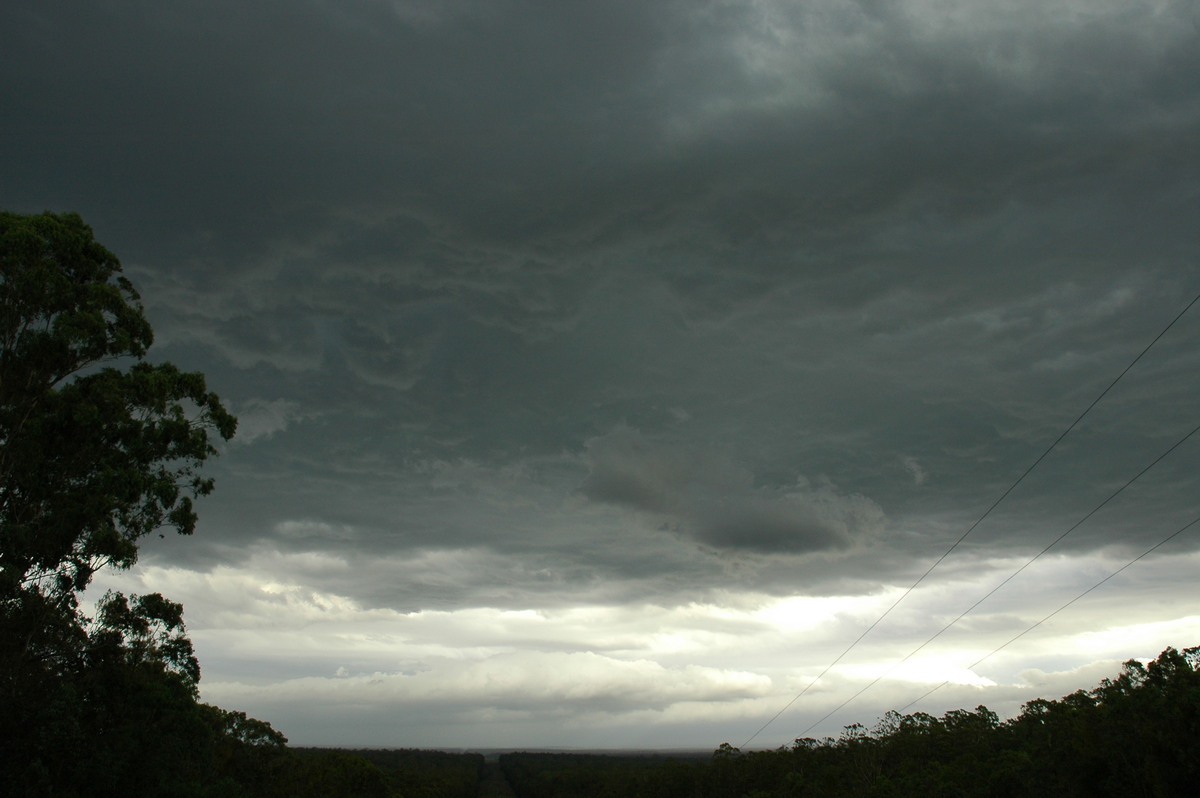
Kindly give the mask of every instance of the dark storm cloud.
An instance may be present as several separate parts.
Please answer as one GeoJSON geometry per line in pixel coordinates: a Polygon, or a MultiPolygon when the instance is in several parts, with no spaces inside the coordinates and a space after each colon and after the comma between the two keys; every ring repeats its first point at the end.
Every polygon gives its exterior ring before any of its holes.
{"type": "MultiPolygon", "coordinates": [[[[231,457],[215,539],[268,538],[288,548],[320,547],[320,536],[277,536],[281,524],[312,521],[353,529],[364,553],[475,545],[513,555],[588,536],[544,496],[526,518],[481,485],[506,485],[507,495],[571,496],[657,518],[683,542],[743,551],[856,552],[842,567],[870,570],[869,558],[949,537],[1071,418],[1184,298],[1196,269],[1194,81],[1198,57],[1187,7],[1165,3],[1150,15],[1102,4],[1072,17],[1057,5],[989,9],[958,20],[921,5],[440,3],[309,3],[151,7],[133,3],[6,10],[5,86],[6,202],[19,208],[76,206],[123,257],[146,297],[162,355],[203,369],[252,423],[231,457]],[[623,425],[640,431],[649,452],[620,462],[602,443],[623,425]],[[506,483],[503,469],[566,455],[506,483]],[[887,516],[895,534],[859,552],[887,516]]],[[[1109,483],[1146,458],[1185,420],[1194,354],[1177,346],[1139,384],[1154,413],[1116,394],[1107,436],[1069,450],[1025,511],[1065,522],[1092,494],[1065,508],[1055,491],[1109,483]]],[[[1011,544],[1041,536],[1017,513],[989,538],[1011,544]]],[[[645,567],[630,556],[606,576],[645,567]]]]}
{"type": "MultiPolygon", "coordinates": [[[[1175,137],[1150,151],[1131,140],[1197,124],[1178,110],[1197,56],[1191,42],[1159,17],[1107,23],[1102,10],[1086,25],[1050,25],[993,14],[982,29],[938,29],[937,19],[852,5],[813,12],[739,4],[465,4],[433,18],[404,4],[361,2],[334,9],[312,2],[149,9],[132,4],[10,11],[16,41],[7,55],[21,94],[6,99],[33,167],[10,191],[36,195],[35,175],[92,203],[139,185],[128,203],[199,237],[175,243],[247,261],[268,241],[306,227],[329,228],[329,210],[414,205],[482,236],[523,246],[555,233],[595,239],[685,220],[713,243],[752,245],[739,267],[754,266],[759,242],[778,228],[843,243],[863,222],[902,208],[964,221],[1010,205],[1055,203],[1061,185],[1117,175],[1142,194],[1171,159],[1175,137]]],[[[1171,222],[1143,205],[1139,221],[1171,222]]],[[[113,219],[126,231],[134,219],[113,219]]]]}
{"type": "Polygon", "coordinates": [[[883,520],[882,512],[870,500],[860,496],[840,496],[830,485],[815,489],[803,483],[788,489],[754,487],[752,473],[711,452],[651,442],[634,430],[622,427],[585,444],[590,471],[579,490],[590,499],[631,507],[661,519],[663,529],[677,527],[701,541],[720,548],[802,553],[842,549],[856,541],[878,532],[883,520]]]}
{"type": "MultiPolygon", "coordinates": [[[[555,140],[567,146],[592,124],[579,114],[623,90],[645,66],[654,29],[642,22],[644,3],[605,7],[513,4],[508,9],[466,8],[437,24],[417,24],[385,3],[361,2],[332,8],[321,2],[253,4],[185,4],[166,11],[135,3],[10,10],[8,29],[16,33],[5,62],[24,87],[7,99],[25,146],[37,143],[32,159],[91,202],[137,185],[147,197],[128,196],[132,204],[199,236],[220,236],[209,244],[216,253],[251,258],[287,223],[320,222],[327,210],[418,197],[422,208],[482,224],[481,198],[493,210],[529,195],[576,154],[545,146],[555,140]]],[[[37,183],[12,188],[34,193],[37,183]]]]}

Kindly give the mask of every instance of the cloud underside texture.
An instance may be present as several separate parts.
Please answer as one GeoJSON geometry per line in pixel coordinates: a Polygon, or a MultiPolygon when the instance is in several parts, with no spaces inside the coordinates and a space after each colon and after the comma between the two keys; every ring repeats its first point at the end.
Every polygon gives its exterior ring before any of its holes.
{"type": "MultiPolygon", "coordinates": [[[[157,332],[156,355],[204,373],[241,419],[241,432],[210,470],[219,482],[193,539],[148,540],[143,561],[182,586],[197,573],[218,584],[229,568],[296,600],[280,617],[343,601],[357,613],[556,611],[580,607],[768,606],[792,596],[886,597],[912,581],[977,519],[1196,293],[1200,37],[1190,3],[643,3],[308,2],[67,4],[1,10],[2,203],[11,210],[78,209],[127,266],[157,332]]],[[[948,619],[989,587],[1072,525],[1194,426],[1199,320],[1188,314],[934,574],[927,599],[948,619]]],[[[1014,633],[1196,516],[1194,447],[1184,445],[1054,549],[1083,570],[1052,570],[1058,591],[1013,584],[1033,600],[996,609],[997,631],[1014,633]]],[[[594,660],[558,630],[466,656],[445,683],[485,683],[488,658],[550,652],[545,668],[611,671],[616,684],[722,685],[752,720],[798,683],[779,670],[768,688],[753,665],[621,647],[594,660]]],[[[188,615],[233,685],[238,644],[212,588],[197,589],[188,615]]],[[[377,654],[358,662],[320,661],[322,679],[344,666],[350,706],[377,670],[396,697],[422,676],[377,654]]],[[[1183,535],[1149,565],[1195,548],[1196,535],[1183,535]]],[[[839,640],[853,639],[871,613],[849,617],[839,640]]],[[[660,629],[693,629],[673,616],[660,629]]]]}

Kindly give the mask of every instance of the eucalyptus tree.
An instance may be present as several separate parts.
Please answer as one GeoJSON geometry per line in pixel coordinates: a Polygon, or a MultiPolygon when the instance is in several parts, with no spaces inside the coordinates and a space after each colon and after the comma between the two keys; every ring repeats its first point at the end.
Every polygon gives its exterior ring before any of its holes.
{"type": "Polygon", "coordinates": [[[175,694],[180,713],[194,707],[199,668],[184,629],[181,606],[156,594],[141,596],[106,595],[90,616],[79,597],[99,567],[129,568],[137,560],[139,539],[161,528],[191,535],[198,521],[192,500],[213,490],[213,482],[198,470],[236,430],[236,420],[207,387],[203,375],[146,359],[154,337],[138,295],[114,254],[95,241],[91,228],[76,214],[21,215],[3,212],[0,216],[0,747],[10,766],[50,771],[55,767],[54,748],[84,740],[93,746],[120,718],[104,698],[130,697],[130,682],[175,694]]]}

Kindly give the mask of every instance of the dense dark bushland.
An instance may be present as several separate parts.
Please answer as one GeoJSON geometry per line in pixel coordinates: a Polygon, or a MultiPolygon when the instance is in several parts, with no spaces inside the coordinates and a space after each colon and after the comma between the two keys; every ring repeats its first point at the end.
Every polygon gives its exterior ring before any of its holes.
{"type": "Polygon", "coordinates": [[[483,755],[411,749],[362,749],[343,751],[330,751],[326,749],[292,749],[305,757],[324,757],[332,754],[356,758],[369,764],[381,774],[389,795],[407,798],[475,798],[485,763],[483,755]]]}
{"type": "Polygon", "coordinates": [[[652,796],[666,798],[686,798],[694,793],[696,781],[704,771],[707,759],[699,757],[682,757],[652,754],[627,756],[565,753],[515,753],[499,756],[499,764],[508,782],[520,798],[555,798],[559,796],[576,796],[580,798],[598,798],[602,796],[652,796]]]}

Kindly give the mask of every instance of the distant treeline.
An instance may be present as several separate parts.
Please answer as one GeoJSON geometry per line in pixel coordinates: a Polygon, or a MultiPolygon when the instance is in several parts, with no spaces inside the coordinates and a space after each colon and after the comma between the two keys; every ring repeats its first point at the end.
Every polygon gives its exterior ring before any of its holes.
{"type": "Polygon", "coordinates": [[[1148,665],[1129,660],[1115,679],[1106,679],[1092,691],[1081,690],[1057,701],[1040,699],[1029,702],[1018,717],[1002,723],[986,706],[941,715],[888,713],[871,730],[858,724],[847,727],[839,738],[797,739],[793,745],[772,751],[743,752],[726,744],[703,762],[678,758],[516,753],[500,757],[501,767],[518,798],[763,798],[838,797],[886,798],[947,796],[993,798],[1131,796],[1158,798],[1200,795],[1200,650],[1200,646],[1180,652],[1169,648],[1148,665]]]}
{"type": "MultiPolygon", "coordinates": [[[[1169,648],[1147,665],[1130,660],[1116,677],[1057,700],[1031,700],[1018,717],[1003,722],[984,706],[941,715],[888,713],[872,727],[849,725],[838,738],[802,739],[776,750],[743,752],[725,743],[709,756],[505,753],[491,766],[481,754],[412,750],[360,750],[292,748],[266,723],[200,703],[157,671],[111,685],[115,693],[88,693],[85,700],[103,707],[103,724],[68,751],[60,749],[62,768],[42,770],[54,789],[38,793],[20,779],[8,781],[9,794],[78,796],[169,795],[221,798],[467,798],[513,794],[518,798],[886,798],[946,796],[992,798],[1131,796],[1154,798],[1196,795],[1200,779],[1200,647],[1179,651],[1169,648]]],[[[29,731],[43,737],[61,719],[50,704],[42,726],[29,731]]]]}

